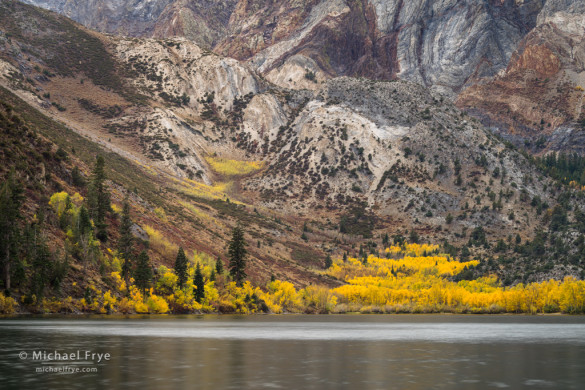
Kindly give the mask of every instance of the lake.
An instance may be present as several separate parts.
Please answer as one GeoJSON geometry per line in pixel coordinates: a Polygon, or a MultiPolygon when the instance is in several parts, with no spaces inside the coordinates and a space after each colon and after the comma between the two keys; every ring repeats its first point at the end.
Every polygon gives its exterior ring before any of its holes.
{"type": "Polygon", "coordinates": [[[365,315],[338,315],[316,316],[305,315],[251,316],[204,315],[200,316],[118,317],[41,317],[0,319],[0,389],[56,388],[61,389],[267,389],[466,389],[522,388],[585,389],[585,317],[551,316],[365,315]]]}

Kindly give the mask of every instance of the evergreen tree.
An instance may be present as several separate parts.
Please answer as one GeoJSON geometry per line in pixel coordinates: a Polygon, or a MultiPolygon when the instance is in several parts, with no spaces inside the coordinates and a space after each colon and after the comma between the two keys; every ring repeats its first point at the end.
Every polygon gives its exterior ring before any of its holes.
{"type": "Polygon", "coordinates": [[[77,224],[77,239],[79,242],[79,238],[84,236],[91,232],[92,228],[90,215],[86,207],[83,204],[80,209],[77,224]]]}
{"type": "Polygon", "coordinates": [[[123,261],[122,270],[122,274],[127,286],[129,285],[130,271],[132,268],[133,244],[133,236],[131,231],[132,223],[130,216],[130,206],[127,196],[124,200],[120,226],[119,229],[118,251],[123,261]]]}
{"type": "Polygon", "coordinates": [[[332,260],[331,255],[328,254],[325,260],[325,268],[327,269],[331,267],[333,263],[332,260]]]}
{"type": "Polygon", "coordinates": [[[187,270],[188,261],[186,256],[182,247],[180,247],[178,251],[174,267],[175,272],[178,278],[178,282],[179,288],[182,288],[188,277],[187,270]]]}
{"type": "Polygon", "coordinates": [[[107,232],[106,215],[110,208],[110,195],[106,188],[105,183],[106,178],[105,171],[105,159],[101,156],[97,156],[96,163],[92,174],[91,183],[88,193],[88,202],[90,214],[94,221],[97,231],[96,236],[100,241],[105,242],[107,239],[107,232]]]}
{"type": "Polygon", "coordinates": [[[224,271],[223,267],[223,263],[221,259],[218,257],[216,261],[215,268],[217,276],[218,275],[222,275],[224,271]]]}
{"type": "Polygon", "coordinates": [[[85,180],[82,175],[78,167],[76,166],[75,166],[72,171],[71,176],[72,174],[72,182],[74,186],[81,187],[85,187],[85,180]]]}
{"type": "Polygon", "coordinates": [[[382,239],[382,242],[383,246],[387,246],[389,243],[389,237],[388,233],[385,233],[382,239]]]}
{"type": "Polygon", "coordinates": [[[247,253],[246,244],[244,237],[244,233],[239,225],[232,230],[232,237],[229,243],[228,250],[230,260],[229,264],[230,270],[230,274],[238,286],[241,286],[247,275],[246,276],[245,270],[247,253]]]}
{"type": "Polygon", "coordinates": [[[194,297],[197,302],[201,303],[201,302],[204,298],[205,294],[204,289],[204,281],[199,262],[197,264],[194,277],[194,297]]]}
{"type": "Polygon", "coordinates": [[[3,270],[4,288],[9,291],[11,287],[11,266],[16,260],[16,251],[18,246],[19,228],[17,221],[21,219],[20,209],[24,200],[23,191],[23,187],[16,182],[14,169],[9,174],[7,179],[2,186],[0,190],[0,260],[3,270]]]}
{"type": "Polygon", "coordinates": [[[138,257],[135,273],[135,283],[138,288],[142,291],[144,299],[146,296],[146,292],[149,288],[151,283],[152,277],[152,271],[147,253],[143,250],[138,257]]]}

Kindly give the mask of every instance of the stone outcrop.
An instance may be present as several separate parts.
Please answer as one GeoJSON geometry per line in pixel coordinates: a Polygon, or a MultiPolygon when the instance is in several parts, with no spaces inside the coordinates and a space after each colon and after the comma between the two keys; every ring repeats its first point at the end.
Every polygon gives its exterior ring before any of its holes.
{"type": "MultiPolygon", "coordinates": [[[[216,53],[247,61],[262,74],[272,74],[272,79],[284,86],[301,88],[307,86],[296,70],[288,79],[277,68],[296,69],[302,56],[318,68],[311,72],[327,77],[335,77],[340,75],[361,76],[377,79],[390,79],[398,77],[432,87],[451,95],[482,78],[493,76],[506,67],[520,40],[534,27],[545,0],[491,0],[487,1],[455,0],[432,1],[426,0],[285,0],[281,1],[239,0],[159,0],[139,1],[133,0],[92,0],[84,2],[57,0],[26,0],[26,2],[58,11],[90,27],[103,31],[138,36],[162,37],[183,36],[207,46],[213,46],[216,53]]],[[[557,2],[549,0],[546,10],[550,13],[568,3],[577,10],[576,1],[557,2]]]]}
{"type": "Polygon", "coordinates": [[[522,40],[504,72],[491,81],[470,87],[459,96],[457,103],[460,107],[476,114],[494,130],[516,142],[531,144],[535,152],[542,152],[548,150],[573,150],[581,153],[585,152],[585,146],[583,142],[585,127],[583,107],[585,80],[585,5],[566,1],[548,2],[538,18],[539,25],[522,40]]]}

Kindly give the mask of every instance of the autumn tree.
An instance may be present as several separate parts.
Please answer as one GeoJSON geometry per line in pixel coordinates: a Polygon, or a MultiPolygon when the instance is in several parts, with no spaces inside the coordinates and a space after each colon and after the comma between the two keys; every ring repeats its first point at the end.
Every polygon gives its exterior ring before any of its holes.
{"type": "Polygon", "coordinates": [[[105,183],[106,178],[105,169],[105,159],[101,156],[97,156],[96,163],[92,175],[88,195],[88,203],[90,214],[94,221],[96,228],[96,236],[100,241],[105,242],[107,239],[107,230],[106,215],[110,208],[110,195],[106,188],[105,183]]]}
{"type": "Polygon", "coordinates": [[[204,287],[205,285],[199,262],[197,264],[194,276],[194,297],[197,302],[201,303],[205,296],[204,287]]]}
{"type": "Polygon", "coordinates": [[[123,261],[122,268],[122,274],[127,286],[129,285],[130,271],[132,268],[133,244],[133,237],[131,229],[132,225],[130,214],[130,207],[128,197],[124,198],[122,214],[119,229],[118,249],[120,257],[123,261]]]}
{"type": "Polygon", "coordinates": [[[138,257],[136,268],[134,275],[135,281],[136,286],[142,291],[144,297],[146,296],[146,292],[149,288],[151,283],[152,277],[152,271],[147,253],[143,250],[138,257]]]}
{"type": "Polygon", "coordinates": [[[241,227],[238,224],[232,231],[232,237],[229,243],[228,250],[230,260],[229,265],[229,270],[231,276],[238,286],[241,286],[247,275],[245,271],[247,253],[246,244],[244,237],[244,233],[241,227]]]}
{"type": "Polygon", "coordinates": [[[186,256],[182,247],[180,247],[178,251],[174,267],[175,272],[178,278],[178,284],[179,288],[182,288],[188,277],[187,270],[188,261],[186,256]]]}
{"type": "Polygon", "coordinates": [[[2,186],[0,190],[0,258],[3,268],[4,288],[9,291],[11,287],[11,266],[16,260],[16,252],[18,244],[19,228],[18,222],[21,218],[20,210],[24,200],[23,191],[23,187],[16,182],[14,169],[9,174],[7,179],[2,186]]]}

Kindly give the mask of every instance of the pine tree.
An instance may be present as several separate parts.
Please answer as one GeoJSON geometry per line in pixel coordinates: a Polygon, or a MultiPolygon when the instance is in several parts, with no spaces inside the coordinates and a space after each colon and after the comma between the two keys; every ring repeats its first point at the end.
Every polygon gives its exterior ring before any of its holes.
{"type": "Polygon", "coordinates": [[[232,230],[232,238],[229,243],[228,250],[230,260],[229,264],[230,270],[230,274],[238,286],[241,286],[247,275],[246,276],[245,270],[247,253],[246,244],[244,237],[244,233],[239,225],[232,230]]]}
{"type": "Polygon", "coordinates": [[[218,257],[216,261],[215,268],[217,276],[218,275],[222,275],[224,271],[223,267],[223,263],[221,259],[218,257]]]}
{"type": "Polygon", "coordinates": [[[128,197],[126,197],[123,203],[123,207],[119,231],[120,234],[118,242],[118,251],[123,261],[122,270],[122,274],[127,286],[129,285],[130,271],[132,268],[133,244],[133,237],[131,229],[132,223],[130,216],[130,207],[128,197]]]}
{"type": "Polygon", "coordinates": [[[151,283],[152,277],[152,271],[147,253],[143,250],[138,257],[135,273],[135,283],[138,288],[142,291],[144,299],[146,296],[146,292],[149,288],[151,283]]]}
{"type": "Polygon", "coordinates": [[[105,159],[101,156],[97,156],[96,163],[92,174],[91,183],[88,193],[88,203],[90,214],[94,220],[97,232],[96,231],[96,236],[100,241],[105,242],[107,239],[107,230],[106,215],[110,208],[110,195],[105,186],[106,175],[105,174],[105,159]]]}
{"type": "Polygon", "coordinates": [[[188,277],[187,270],[188,261],[186,256],[182,247],[180,247],[178,251],[174,267],[175,272],[178,278],[178,284],[179,288],[182,288],[188,277]]]}
{"type": "Polygon", "coordinates": [[[194,277],[194,297],[197,302],[201,303],[201,302],[204,298],[205,294],[204,287],[204,281],[199,262],[197,264],[194,277]]]}
{"type": "Polygon", "coordinates": [[[15,173],[13,169],[9,174],[7,179],[0,190],[0,259],[3,269],[4,288],[9,291],[11,287],[11,266],[16,260],[16,250],[18,246],[19,228],[17,221],[21,219],[20,209],[24,200],[23,189],[15,180],[15,173]]]}

